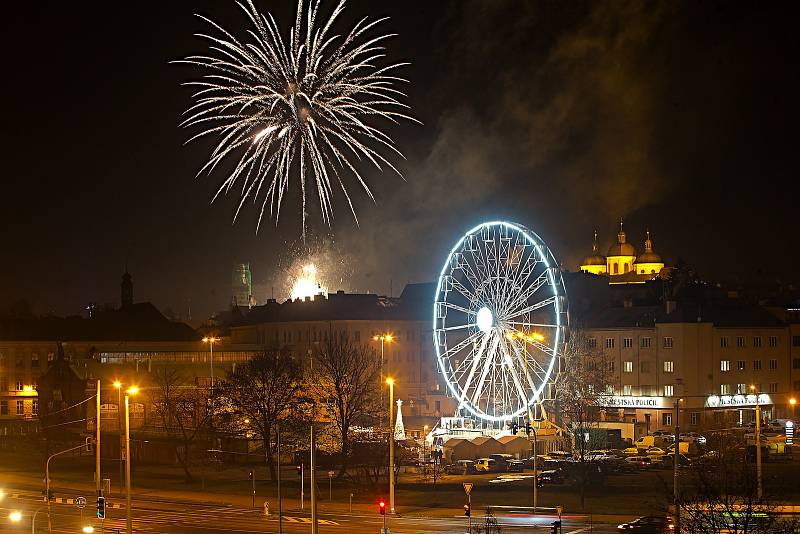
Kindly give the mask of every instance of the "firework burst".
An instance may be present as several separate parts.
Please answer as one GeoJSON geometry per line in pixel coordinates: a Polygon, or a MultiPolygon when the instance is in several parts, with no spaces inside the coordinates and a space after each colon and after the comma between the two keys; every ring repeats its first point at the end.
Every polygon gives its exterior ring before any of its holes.
{"type": "Polygon", "coordinates": [[[272,15],[259,13],[251,0],[238,3],[254,26],[247,33],[250,42],[243,42],[208,18],[197,15],[215,30],[216,35],[197,34],[210,42],[210,55],[193,55],[177,62],[202,67],[206,72],[202,79],[187,84],[198,88],[181,126],[200,129],[187,143],[209,135],[217,136],[218,141],[207,162],[198,173],[211,173],[223,160],[232,159],[236,164],[213,198],[240,187],[241,195],[234,221],[248,198],[261,203],[256,232],[266,212],[277,224],[284,199],[291,182],[297,179],[301,191],[303,237],[306,230],[306,195],[309,188],[316,189],[323,221],[330,226],[333,215],[332,196],[336,188],[341,188],[357,225],[358,221],[346,181],[354,179],[374,202],[373,196],[367,182],[357,168],[360,161],[368,161],[380,170],[387,167],[401,174],[382,152],[402,157],[391,138],[374,123],[384,119],[395,123],[400,119],[416,120],[405,114],[408,107],[399,100],[405,96],[395,85],[407,81],[393,73],[406,62],[378,66],[385,56],[383,42],[394,34],[370,36],[375,27],[388,19],[360,20],[345,37],[331,34],[333,24],[344,8],[345,1],[341,0],[325,23],[317,26],[321,0],[314,2],[305,9],[303,0],[299,0],[294,27],[285,41],[272,15]]]}

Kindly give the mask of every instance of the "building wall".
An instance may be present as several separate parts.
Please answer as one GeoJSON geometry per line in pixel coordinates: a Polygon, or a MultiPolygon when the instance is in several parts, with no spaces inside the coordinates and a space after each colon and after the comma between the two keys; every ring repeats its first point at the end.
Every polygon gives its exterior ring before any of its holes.
{"type": "Polygon", "coordinates": [[[373,349],[377,358],[381,358],[381,342],[373,337],[392,333],[393,341],[384,343],[384,375],[395,377],[395,397],[403,400],[404,413],[415,415],[450,416],[455,412],[455,401],[447,395],[446,387],[439,374],[433,349],[431,323],[426,321],[394,321],[339,320],[335,321],[305,321],[261,324],[233,328],[231,334],[233,343],[256,343],[272,348],[287,348],[299,357],[311,359],[315,347],[331,337],[346,336],[349,340],[373,349]]]}
{"type": "MultiPolygon", "coordinates": [[[[791,415],[790,398],[797,398],[800,378],[800,337],[796,338],[797,346],[792,347],[792,334],[800,336],[800,329],[796,324],[789,327],[717,327],[708,322],[691,323],[660,323],[650,327],[588,329],[587,334],[613,363],[613,394],[618,396],[643,397],[660,397],[663,406],[674,406],[674,399],[683,398],[681,426],[688,429],[733,423],[746,423],[752,420],[753,407],[705,408],[710,395],[736,394],[737,385],[744,385],[748,394],[751,383],[760,392],[770,395],[773,405],[764,409],[765,417],[780,418],[791,415]]],[[[650,420],[650,430],[673,427],[673,421],[672,408],[648,409],[607,410],[607,417],[641,421],[650,420]]]]}
{"type": "Polygon", "coordinates": [[[633,264],[635,260],[635,256],[609,256],[607,259],[607,273],[610,275],[623,274],[633,270],[633,264]],[[615,266],[617,270],[615,272],[615,266]]]}

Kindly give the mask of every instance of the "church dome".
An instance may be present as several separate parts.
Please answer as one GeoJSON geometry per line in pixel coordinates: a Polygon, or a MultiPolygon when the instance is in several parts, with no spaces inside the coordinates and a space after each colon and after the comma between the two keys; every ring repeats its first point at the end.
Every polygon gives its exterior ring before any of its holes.
{"type": "Polygon", "coordinates": [[[645,241],[645,251],[642,255],[637,258],[637,263],[663,263],[662,258],[657,253],[653,252],[653,248],[652,241],[650,238],[650,234],[648,229],[647,233],[647,237],[645,241]]]}
{"type": "Polygon", "coordinates": [[[626,234],[622,225],[622,221],[620,221],[620,230],[618,234],[618,242],[610,246],[607,255],[608,257],[623,256],[636,256],[636,251],[634,246],[626,242],[626,234]]]}
{"type": "Polygon", "coordinates": [[[606,266],[606,258],[599,254],[598,250],[597,239],[597,233],[595,230],[594,236],[594,240],[592,248],[592,254],[586,257],[582,261],[581,266],[606,266]]]}

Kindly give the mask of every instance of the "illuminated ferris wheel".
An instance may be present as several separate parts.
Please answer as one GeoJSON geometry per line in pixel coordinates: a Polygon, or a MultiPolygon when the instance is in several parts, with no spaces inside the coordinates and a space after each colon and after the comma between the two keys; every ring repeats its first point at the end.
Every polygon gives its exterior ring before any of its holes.
{"type": "Polygon", "coordinates": [[[434,343],[439,366],[458,405],[457,413],[467,413],[489,422],[502,422],[525,416],[531,407],[542,401],[546,386],[555,374],[556,359],[562,347],[567,326],[566,295],[560,270],[554,255],[537,234],[519,225],[506,222],[486,222],[468,231],[451,250],[439,277],[435,298],[433,324],[434,343]]]}

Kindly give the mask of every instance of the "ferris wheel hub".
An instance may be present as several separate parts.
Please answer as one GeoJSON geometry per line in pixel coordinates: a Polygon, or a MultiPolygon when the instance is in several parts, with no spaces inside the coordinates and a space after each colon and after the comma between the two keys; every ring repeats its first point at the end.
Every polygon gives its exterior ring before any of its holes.
{"type": "Polygon", "coordinates": [[[494,325],[494,319],[491,310],[485,306],[480,308],[477,314],[476,319],[476,323],[480,331],[485,333],[491,330],[494,325]]]}

